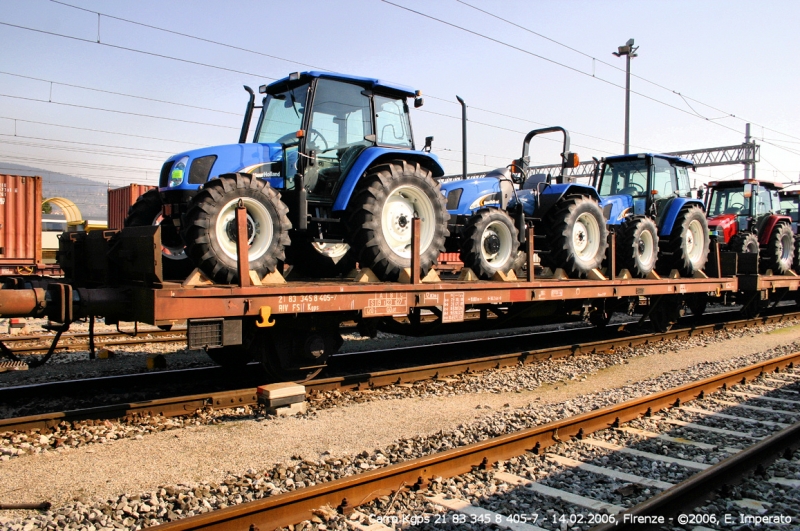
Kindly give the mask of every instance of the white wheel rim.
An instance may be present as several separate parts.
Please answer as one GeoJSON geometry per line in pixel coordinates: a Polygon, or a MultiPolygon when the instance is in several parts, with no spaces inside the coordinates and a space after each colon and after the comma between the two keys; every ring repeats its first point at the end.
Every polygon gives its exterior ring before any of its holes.
{"type": "Polygon", "coordinates": [[[794,245],[793,236],[789,234],[784,234],[781,238],[779,242],[780,248],[780,258],[782,262],[786,262],[790,260],[792,256],[794,249],[794,245]]]}
{"type": "Polygon", "coordinates": [[[653,259],[655,252],[654,239],[652,233],[649,231],[642,231],[637,242],[637,249],[636,249],[640,262],[644,264],[649,264],[653,259]]]}
{"type": "Polygon", "coordinates": [[[688,229],[684,235],[686,246],[686,251],[691,263],[697,263],[701,257],[703,249],[704,237],[704,233],[702,223],[697,220],[692,220],[689,224],[688,229]]]}
{"type": "Polygon", "coordinates": [[[349,244],[343,243],[335,243],[335,244],[320,242],[312,242],[312,245],[318,253],[335,261],[335,262],[346,254],[350,248],[349,244]]]}
{"type": "MultiPolygon", "coordinates": [[[[268,210],[261,202],[249,197],[240,198],[247,212],[248,236],[249,249],[248,254],[248,261],[254,260],[262,256],[269,247],[272,241],[274,232],[272,218],[268,210]],[[250,227],[252,227],[252,234],[250,234],[250,227]]],[[[236,219],[236,211],[239,197],[226,203],[217,217],[215,225],[217,241],[223,252],[233,260],[237,260],[237,242],[229,234],[229,227],[235,235],[236,219]]]]}
{"type": "Polygon", "coordinates": [[[572,238],[573,248],[576,257],[583,261],[591,261],[596,257],[600,244],[599,240],[600,230],[599,224],[594,216],[589,213],[584,213],[579,215],[572,229],[572,238]]]}
{"type": "Polygon", "coordinates": [[[492,266],[499,267],[506,263],[511,255],[512,243],[512,235],[506,224],[500,221],[493,221],[486,227],[481,236],[480,248],[483,259],[492,266]],[[493,252],[487,248],[495,243],[499,244],[497,251],[493,252]]]}
{"type": "MultiPolygon", "coordinates": [[[[172,260],[182,260],[187,258],[184,246],[176,247],[168,246],[162,243],[162,255],[172,260]]],[[[159,212],[159,213],[155,218],[152,224],[154,226],[160,226],[163,221],[163,214],[159,212]]]]}
{"type": "Polygon", "coordinates": [[[390,194],[383,208],[381,216],[382,234],[391,251],[402,258],[411,258],[411,235],[413,218],[418,216],[421,220],[420,253],[424,252],[432,243],[435,231],[435,218],[433,205],[425,193],[415,186],[405,185],[394,189],[390,194]]]}

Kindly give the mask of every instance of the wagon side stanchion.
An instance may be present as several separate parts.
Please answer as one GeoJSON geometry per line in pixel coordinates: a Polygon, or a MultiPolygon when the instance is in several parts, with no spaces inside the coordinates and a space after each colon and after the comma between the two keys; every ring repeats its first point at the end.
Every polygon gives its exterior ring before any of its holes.
{"type": "Polygon", "coordinates": [[[249,264],[249,254],[247,228],[247,212],[242,200],[240,199],[237,206],[235,219],[237,226],[237,259],[239,282],[239,287],[250,287],[249,264]]]}
{"type": "Polygon", "coordinates": [[[528,281],[532,281],[535,279],[534,250],[534,228],[529,226],[526,230],[526,247],[528,275],[528,281]]]}
{"type": "Polygon", "coordinates": [[[415,216],[412,220],[411,245],[411,270],[410,281],[413,286],[421,283],[420,272],[420,241],[421,219],[415,216]]]}
{"type": "Polygon", "coordinates": [[[606,277],[611,280],[616,280],[616,240],[614,231],[609,231],[607,255],[607,262],[608,266],[606,274],[606,277]]]}

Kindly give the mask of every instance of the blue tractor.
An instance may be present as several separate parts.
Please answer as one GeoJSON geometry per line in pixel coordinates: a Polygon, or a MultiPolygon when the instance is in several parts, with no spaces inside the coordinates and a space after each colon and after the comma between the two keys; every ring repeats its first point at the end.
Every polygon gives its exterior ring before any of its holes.
{"type": "Polygon", "coordinates": [[[571,277],[584,277],[592,270],[600,267],[605,257],[608,233],[597,193],[591,186],[565,182],[564,173],[566,169],[578,165],[577,155],[569,152],[569,133],[561,127],[549,127],[530,131],[524,138],[522,156],[507,168],[492,171],[481,177],[463,179],[442,183],[442,189],[447,197],[447,210],[451,214],[450,237],[447,241],[448,252],[461,252],[461,261],[481,278],[489,279],[499,272],[505,273],[520,266],[525,257],[519,246],[525,242],[527,227],[534,226],[535,248],[540,257],[542,265],[552,269],[561,268],[571,277]],[[559,176],[531,174],[529,150],[531,140],[538,135],[560,131],[563,135],[562,167],[559,176]]]}
{"type": "Polygon", "coordinates": [[[448,234],[445,200],[434,177],[444,174],[436,156],[415,148],[407,100],[413,97],[415,107],[423,104],[418,92],[408,87],[375,79],[314,71],[294,74],[258,89],[264,97],[262,106],[256,107],[254,92],[245,86],[250,95],[238,143],[193,150],[172,156],[163,164],[158,190],[144,194],[130,210],[125,226],[160,225],[162,233],[163,275],[168,280],[182,280],[196,266],[217,283],[232,283],[238,279],[235,211],[240,200],[246,209],[250,269],[263,276],[289,262],[298,272],[319,278],[346,274],[356,262],[371,269],[381,280],[394,280],[411,262],[411,219],[421,218],[421,267],[424,274],[434,264],[448,234]],[[246,142],[253,109],[262,108],[252,142],[246,142]]]}
{"type": "Polygon", "coordinates": [[[668,273],[675,269],[683,276],[690,277],[704,269],[708,256],[710,238],[708,224],[701,200],[692,198],[688,168],[695,166],[691,160],[660,154],[633,154],[608,157],[599,162],[595,170],[594,183],[602,198],[601,205],[609,227],[616,232],[616,262],[618,270],[627,269],[634,277],[645,278],[655,270],[668,273]]]}

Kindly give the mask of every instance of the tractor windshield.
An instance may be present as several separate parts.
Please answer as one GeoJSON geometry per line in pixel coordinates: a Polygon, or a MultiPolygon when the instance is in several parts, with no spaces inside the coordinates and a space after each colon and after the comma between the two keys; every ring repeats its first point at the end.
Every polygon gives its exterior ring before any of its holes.
{"type": "Polygon", "coordinates": [[[256,133],[255,143],[277,143],[286,144],[297,140],[296,134],[298,130],[302,129],[302,121],[308,88],[308,84],[304,84],[285,92],[267,95],[256,133]]]}
{"type": "Polygon", "coordinates": [[[711,195],[709,200],[707,216],[712,217],[724,214],[730,214],[750,216],[750,198],[745,196],[744,186],[711,189],[711,195]]]}
{"type": "Polygon", "coordinates": [[[608,162],[606,161],[599,185],[600,196],[627,195],[640,197],[646,196],[647,188],[648,165],[645,159],[637,159],[631,160],[608,162]]]}

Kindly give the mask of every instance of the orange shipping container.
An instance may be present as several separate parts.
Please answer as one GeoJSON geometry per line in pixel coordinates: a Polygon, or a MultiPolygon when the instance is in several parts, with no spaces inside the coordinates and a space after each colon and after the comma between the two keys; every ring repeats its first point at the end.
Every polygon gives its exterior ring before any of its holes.
{"type": "Polygon", "coordinates": [[[108,190],[108,210],[107,216],[109,229],[122,229],[129,210],[139,197],[148,191],[156,188],[156,186],[132,184],[125,187],[108,190]]]}
{"type": "Polygon", "coordinates": [[[42,177],[6,175],[0,174],[0,265],[11,266],[33,266],[41,263],[42,259],[41,241],[42,197],[42,177]]]}

